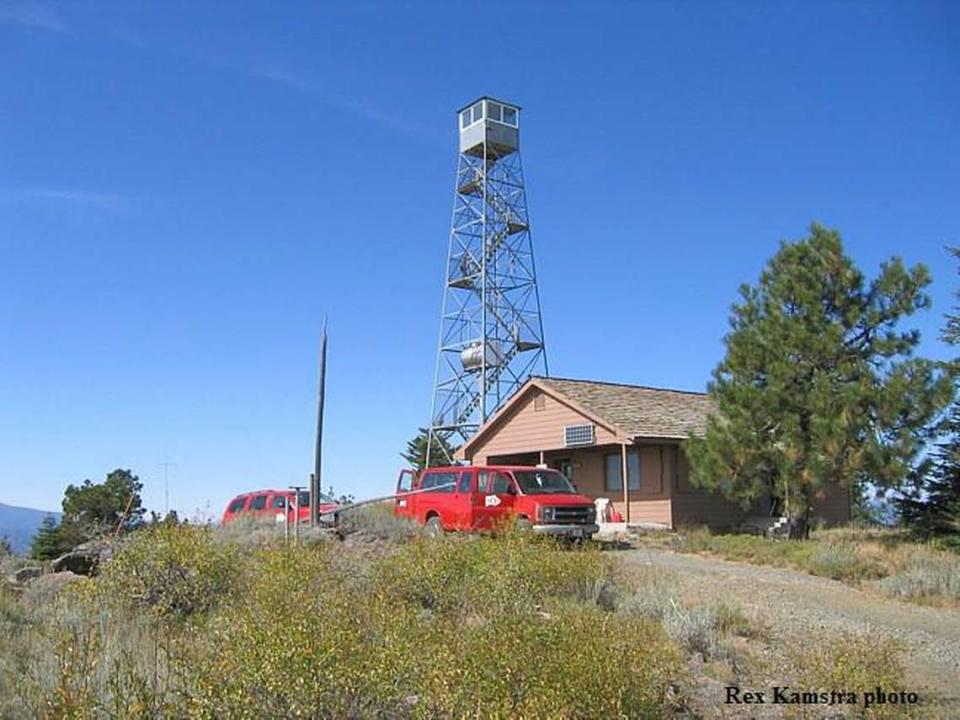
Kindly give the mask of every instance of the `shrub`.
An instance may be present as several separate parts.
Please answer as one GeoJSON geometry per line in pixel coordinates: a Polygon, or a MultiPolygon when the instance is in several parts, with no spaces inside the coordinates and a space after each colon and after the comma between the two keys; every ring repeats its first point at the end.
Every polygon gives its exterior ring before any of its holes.
{"type": "Polygon", "coordinates": [[[658,625],[640,617],[613,616],[599,606],[597,589],[610,575],[608,560],[595,550],[565,552],[534,538],[511,535],[494,538],[415,539],[390,556],[376,559],[359,603],[356,588],[333,571],[335,550],[327,545],[307,554],[274,549],[263,551],[257,560],[262,569],[241,598],[217,612],[208,641],[188,663],[199,670],[190,709],[198,716],[258,717],[263,716],[576,717],[587,707],[589,716],[659,716],[682,667],[678,650],[658,625]]]}
{"type": "Polygon", "coordinates": [[[393,506],[388,503],[381,503],[368,505],[352,509],[347,508],[340,516],[340,525],[339,529],[343,535],[347,536],[359,533],[381,540],[397,542],[411,538],[420,533],[420,529],[417,523],[408,517],[396,516],[393,512],[393,506]]]}
{"type": "Polygon", "coordinates": [[[882,577],[886,574],[884,569],[876,562],[860,556],[855,545],[846,542],[834,543],[819,543],[809,562],[808,569],[813,574],[839,580],[850,580],[873,579],[882,577]]]}
{"type": "Polygon", "coordinates": [[[737,658],[725,640],[725,636],[732,634],[748,635],[751,628],[750,622],[739,610],[723,604],[693,607],[684,606],[678,599],[676,589],[671,581],[656,573],[645,573],[644,582],[635,584],[633,593],[619,604],[619,611],[627,615],[639,616],[662,624],[668,635],[688,653],[698,655],[705,661],[721,659],[736,662],[737,658]]]}
{"type": "Polygon", "coordinates": [[[240,563],[238,548],[232,544],[215,541],[213,529],[203,526],[170,526],[161,524],[147,528],[131,537],[106,568],[101,586],[104,598],[124,604],[146,606],[160,616],[185,616],[208,611],[226,596],[238,578],[240,563]]]}
{"type": "MultiPolygon", "coordinates": [[[[919,715],[923,708],[915,705],[894,704],[876,705],[865,709],[862,699],[865,693],[875,693],[878,687],[888,694],[916,689],[907,687],[904,681],[904,668],[901,658],[902,648],[897,642],[873,636],[861,636],[845,633],[833,637],[826,643],[799,645],[787,652],[796,669],[796,688],[790,688],[803,692],[828,692],[839,689],[846,693],[857,693],[861,699],[860,704],[845,706],[839,705],[829,706],[830,711],[847,709],[858,717],[877,718],[899,718],[919,715]]],[[[819,718],[825,716],[824,705],[797,706],[797,714],[801,717],[819,718]]]]}
{"type": "Polygon", "coordinates": [[[941,557],[918,557],[901,573],[886,578],[880,582],[881,589],[885,594],[895,597],[909,599],[928,599],[940,597],[955,601],[960,600],[960,558],[948,556],[941,557]]]}

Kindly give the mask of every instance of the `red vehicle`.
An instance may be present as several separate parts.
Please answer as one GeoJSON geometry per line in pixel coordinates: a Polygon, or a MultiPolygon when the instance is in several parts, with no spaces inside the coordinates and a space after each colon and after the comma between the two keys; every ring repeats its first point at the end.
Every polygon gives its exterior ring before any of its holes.
{"type": "Polygon", "coordinates": [[[539,533],[576,538],[589,537],[599,529],[595,521],[595,507],[592,500],[580,494],[564,475],[553,469],[524,466],[449,466],[426,468],[418,477],[413,470],[403,470],[398,480],[394,502],[394,515],[410,517],[426,527],[429,534],[438,535],[444,531],[460,530],[465,531],[489,530],[510,517],[516,517],[519,524],[539,533]]]}
{"type": "MultiPolygon", "coordinates": [[[[298,503],[294,502],[294,490],[260,490],[238,495],[229,502],[222,517],[222,523],[226,524],[241,515],[264,518],[274,517],[278,523],[284,521],[285,514],[292,523],[296,518],[295,514],[298,510],[301,523],[309,520],[309,492],[305,490],[299,492],[298,503]]],[[[326,515],[334,520],[339,506],[333,498],[321,493],[319,511],[322,520],[326,515]]]]}

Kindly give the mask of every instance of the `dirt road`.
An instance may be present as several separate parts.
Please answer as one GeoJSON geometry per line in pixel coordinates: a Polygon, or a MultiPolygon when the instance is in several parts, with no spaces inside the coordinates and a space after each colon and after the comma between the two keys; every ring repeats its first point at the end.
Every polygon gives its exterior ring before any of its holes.
{"type": "Polygon", "coordinates": [[[832,632],[849,631],[872,634],[899,640],[905,648],[909,682],[916,687],[926,687],[960,712],[960,611],[928,607],[887,599],[867,590],[858,590],[842,583],[792,570],[766,567],[652,548],[626,550],[620,554],[624,562],[651,565],[675,571],[682,593],[699,602],[730,602],[770,623],[774,643],[786,643],[809,632],[826,638],[832,632]]]}

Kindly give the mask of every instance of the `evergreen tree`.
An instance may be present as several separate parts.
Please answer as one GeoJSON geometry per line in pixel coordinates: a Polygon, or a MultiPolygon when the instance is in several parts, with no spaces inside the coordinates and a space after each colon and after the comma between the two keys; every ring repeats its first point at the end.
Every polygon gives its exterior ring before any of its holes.
{"type": "Polygon", "coordinates": [[[724,359],[715,370],[708,390],[717,407],[703,435],[686,441],[695,484],[720,490],[746,507],[764,495],[773,498],[790,520],[790,537],[807,537],[811,505],[819,488],[831,481],[857,492],[867,483],[888,488],[902,483],[925,439],[927,425],[949,400],[950,381],[938,373],[934,363],[910,356],[920,339],[917,331],[898,329],[902,319],[931,304],[923,289],[931,282],[924,266],[907,269],[898,257],[882,264],[879,277],[869,283],[844,251],[839,234],[814,223],[807,239],[783,244],[764,269],[757,286],[741,286],[741,300],[733,305],[724,359]]]}
{"type": "Polygon", "coordinates": [[[408,442],[406,451],[401,454],[418,472],[428,466],[445,465],[450,464],[457,448],[449,444],[447,440],[440,436],[435,436],[433,445],[430,450],[430,462],[427,461],[428,431],[420,430],[417,435],[408,442]]]}
{"type": "Polygon", "coordinates": [[[51,560],[70,550],[74,545],[70,539],[64,537],[57,522],[53,516],[47,515],[43,520],[40,527],[33,538],[29,553],[31,557],[37,560],[51,560]]]}
{"type": "Polygon", "coordinates": [[[140,494],[143,486],[138,477],[127,469],[116,469],[108,474],[102,483],[94,483],[88,479],[79,486],[70,485],[66,488],[62,504],[63,512],[62,525],[86,539],[115,530],[132,530],[142,526],[145,512],[140,494]]]}
{"type": "MultiPolygon", "coordinates": [[[[955,391],[954,399],[949,412],[937,428],[938,433],[943,439],[937,446],[934,454],[918,467],[910,487],[897,499],[901,521],[921,537],[944,536],[960,547],[960,400],[955,391]]],[[[960,345],[960,305],[954,305],[954,312],[946,315],[946,322],[940,338],[952,346],[960,345]]],[[[955,379],[960,371],[960,358],[951,362],[951,370],[955,379]]],[[[948,249],[954,257],[960,259],[960,248],[948,249]]],[[[955,297],[960,298],[960,290],[954,292],[955,297]]]]}

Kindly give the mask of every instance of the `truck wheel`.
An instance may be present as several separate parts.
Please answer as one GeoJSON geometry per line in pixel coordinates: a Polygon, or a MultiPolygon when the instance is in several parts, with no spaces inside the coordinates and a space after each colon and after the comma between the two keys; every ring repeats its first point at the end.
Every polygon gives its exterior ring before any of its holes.
{"type": "Polygon", "coordinates": [[[442,536],[444,532],[440,518],[435,515],[428,518],[425,524],[424,530],[427,537],[433,538],[437,538],[442,536]]]}
{"type": "Polygon", "coordinates": [[[518,532],[525,533],[531,531],[532,525],[529,519],[525,517],[519,517],[516,521],[516,528],[518,532]]]}

